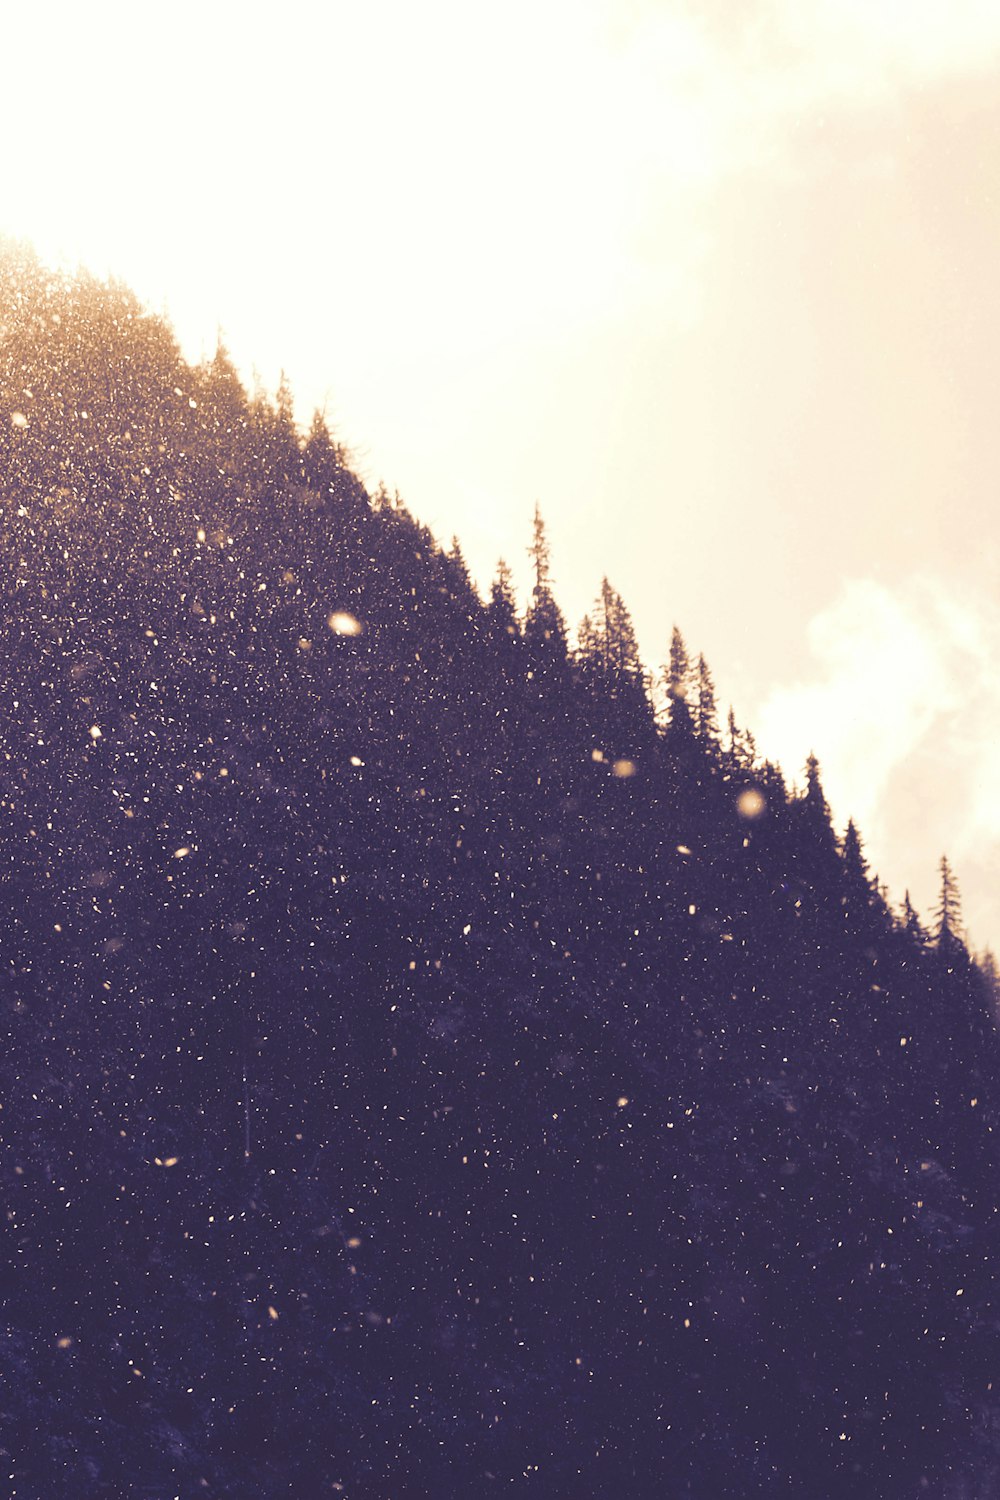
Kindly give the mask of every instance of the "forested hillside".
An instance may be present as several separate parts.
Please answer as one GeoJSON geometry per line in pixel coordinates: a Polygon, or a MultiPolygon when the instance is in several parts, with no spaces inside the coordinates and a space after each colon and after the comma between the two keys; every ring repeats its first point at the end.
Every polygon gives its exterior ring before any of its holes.
{"type": "Polygon", "coordinates": [[[733,721],[721,731],[709,669],[674,631],[662,673],[643,670],[625,603],[605,581],[587,620],[570,634],[554,597],[542,518],[530,536],[535,586],[522,612],[504,568],[484,604],[455,546],[445,551],[395,497],[368,494],[319,416],[302,436],[287,392],[246,394],[225,351],[192,368],[164,324],[121,287],[50,272],[21,248],[0,251],[0,1162],[3,1174],[1,1468],[18,1500],[100,1497],[561,1497],[992,1497],[1000,1484],[1000,1095],[994,983],[963,946],[954,877],[944,864],[941,911],[927,925],[877,887],[855,828],[837,836],[813,759],[796,793],[733,721]]]}

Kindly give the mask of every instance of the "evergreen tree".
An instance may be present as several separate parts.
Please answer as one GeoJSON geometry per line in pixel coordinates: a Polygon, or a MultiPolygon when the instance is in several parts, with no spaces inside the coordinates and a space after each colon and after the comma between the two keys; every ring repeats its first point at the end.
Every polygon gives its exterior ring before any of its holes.
{"type": "Polygon", "coordinates": [[[868,862],[863,852],[861,840],[853,819],[849,819],[845,833],[842,851],[845,874],[849,882],[854,886],[870,891],[871,885],[868,862]]]}
{"type": "Polygon", "coordinates": [[[564,618],[553,594],[548,539],[540,508],[536,503],[533,521],[533,535],[529,553],[533,565],[534,579],[531,601],[526,615],[524,633],[526,641],[538,654],[540,662],[548,667],[565,665],[567,653],[567,636],[564,618]]]}
{"type": "Polygon", "coordinates": [[[958,884],[947,857],[942,855],[939,865],[940,881],[939,897],[935,913],[935,943],[939,952],[949,956],[963,947],[962,934],[961,901],[958,884]]]}
{"type": "Polygon", "coordinates": [[[718,713],[714,685],[711,672],[703,655],[699,654],[697,662],[697,696],[694,717],[695,732],[706,748],[713,754],[717,752],[719,740],[718,713]]]}
{"type": "Polygon", "coordinates": [[[904,895],[901,918],[903,930],[919,949],[926,947],[928,940],[928,934],[918,914],[912,904],[909,890],[907,889],[904,895]]]}
{"type": "Polygon", "coordinates": [[[747,730],[741,730],[737,724],[732,706],[729,707],[727,722],[728,741],[725,752],[725,764],[730,773],[738,771],[750,772],[754,768],[757,757],[756,745],[752,734],[747,730]]]}
{"type": "Polygon", "coordinates": [[[652,724],[652,711],[632,620],[624,601],[604,577],[593,611],[580,623],[576,657],[582,683],[605,710],[600,731],[622,753],[637,753],[652,724]]]}
{"type": "Polygon", "coordinates": [[[832,825],[830,809],[823,791],[819,761],[812,751],[806,760],[806,788],[797,805],[797,820],[801,834],[800,853],[802,872],[807,882],[819,897],[828,883],[842,867],[837,857],[837,841],[832,825]]]}
{"type": "Polygon", "coordinates": [[[876,909],[881,916],[887,917],[885,901],[870,873],[869,865],[864,853],[861,838],[852,818],[847,825],[842,846],[843,876],[843,894],[841,899],[846,920],[858,931],[867,927],[876,909]]]}
{"type": "Polygon", "coordinates": [[[690,739],[694,731],[694,724],[689,699],[691,684],[690,662],[686,646],[679,628],[675,625],[672,630],[670,647],[669,662],[664,674],[669,707],[669,727],[673,741],[690,739]]]}
{"type": "Polygon", "coordinates": [[[514,638],[518,637],[520,633],[512,571],[503,558],[498,561],[496,576],[492,584],[488,613],[493,627],[499,634],[514,638]]]}

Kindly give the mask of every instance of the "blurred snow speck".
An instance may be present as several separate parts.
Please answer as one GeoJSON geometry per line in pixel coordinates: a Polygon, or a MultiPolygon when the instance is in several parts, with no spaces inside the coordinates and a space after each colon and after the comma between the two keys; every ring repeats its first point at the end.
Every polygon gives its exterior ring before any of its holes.
{"type": "Polygon", "coordinates": [[[615,777],[620,778],[627,778],[633,776],[636,771],[636,767],[633,761],[626,759],[618,759],[613,762],[612,770],[615,777]]]}
{"type": "Polygon", "coordinates": [[[102,732],[98,725],[92,725],[89,732],[91,738],[96,741],[102,737],[102,732]]]}
{"type": "Polygon", "coordinates": [[[750,787],[742,791],[736,799],[736,805],[739,815],[746,819],[755,819],[762,815],[766,809],[767,804],[764,795],[756,788],[750,787]]]}
{"type": "Polygon", "coordinates": [[[359,636],[363,631],[363,623],[347,612],[333,612],[328,617],[327,623],[329,628],[334,634],[346,636],[359,636]]]}
{"type": "Polygon", "coordinates": [[[19,428],[25,428],[28,424],[28,419],[25,414],[19,411],[15,411],[11,415],[10,419],[13,426],[19,428]]]}

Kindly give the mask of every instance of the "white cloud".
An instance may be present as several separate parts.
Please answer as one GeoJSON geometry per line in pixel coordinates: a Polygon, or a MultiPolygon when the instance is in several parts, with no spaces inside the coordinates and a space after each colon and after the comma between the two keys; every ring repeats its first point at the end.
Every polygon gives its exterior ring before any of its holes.
{"type": "Polygon", "coordinates": [[[924,575],[891,588],[869,579],[846,581],[834,602],[813,616],[807,631],[816,673],[807,681],[774,687],[756,716],[762,750],[794,776],[812,748],[819,755],[825,791],[841,827],[851,815],[859,824],[877,868],[899,897],[905,885],[921,892],[926,906],[932,897],[931,872],[943,848],[951,855],[961,877],[966,868],[966,916],[977,941],[1000,940],[1000,900],[986,876],[1000,858],[1000,611],[991,601],[924,575]]]}

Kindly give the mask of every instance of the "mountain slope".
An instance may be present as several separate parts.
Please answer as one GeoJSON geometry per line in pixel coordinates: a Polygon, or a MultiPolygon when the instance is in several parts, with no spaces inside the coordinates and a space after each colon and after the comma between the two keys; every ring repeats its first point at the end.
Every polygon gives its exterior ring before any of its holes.
{"type": "Polygon", "coordinates": [[[998,1467],[992,1385],[997,1356],[997,1045],[988,986],[956,939],[933,944],[889,911],[862,863],[835,839],[815,765],[801,798],[735,734],[725,747],[679,653],[666,715],[653,715],[621,602],[608,590],[571,653],[536,536],[537,587],[523,620],[500,590],[483,606],[456,551],[444,553],[397,500],[368,495],[320,421],[301,438],[287,396],[246,398],[225,355],[192,369],[165,328],[121,288],[54,274],[10,248],[0,262],[1,808],[2,1161],[6,1193],[4,1446],[21,1495],[476,1495],[494,1486],[543,1495],[894,1495],[991,1493],[998,1467]]]}

